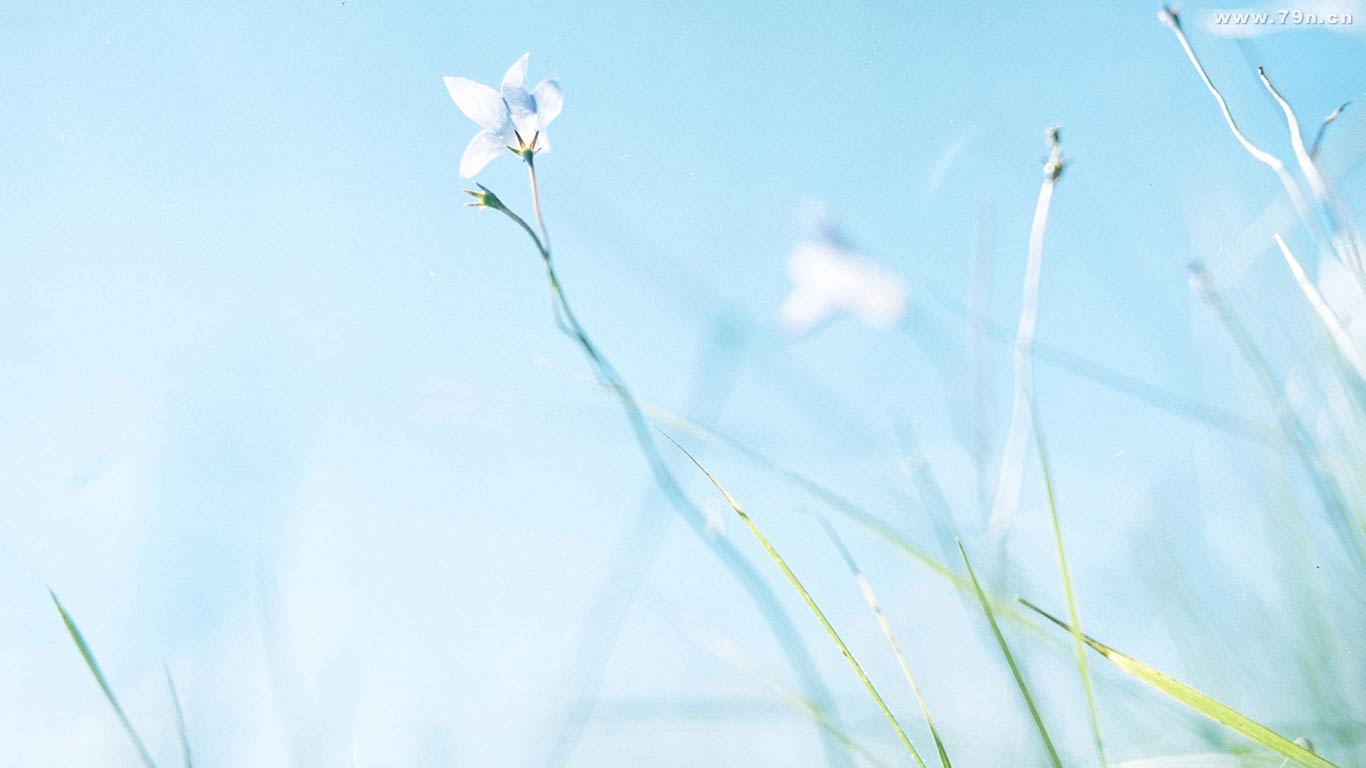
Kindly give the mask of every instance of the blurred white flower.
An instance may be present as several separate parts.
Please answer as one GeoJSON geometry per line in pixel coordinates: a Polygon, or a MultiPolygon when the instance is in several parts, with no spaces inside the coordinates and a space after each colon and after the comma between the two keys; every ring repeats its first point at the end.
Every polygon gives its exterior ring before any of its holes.
{"type": "Polygon", "coordinates": [[[851,314],[870,327],[878,329],[891,329],[901,319],[907,304],[907,290],[898,277],[852,250],[832,228],[827,225],[818,227],[818,233],[796,245],[789,258],[787,270],[793,286],[779,309],[780,320],[787,329],[795,333],[809,331],[842,312],[851,314]]]}
{"type": "Polygon", "coordinates": [[[563,105],[563,95],[556,80],[544,80],[528,92],[524,85],[529,54],[524,54],[507,71],[498,90],[466,78],[446,76],[444,81],[451,97],[461,111],[482,129],[468,144],[461,158],[460,171],[462,177],[469,178],[481,171],[490,161],[509,148],[516,150],[526,145],[539,152],[549,151],[550,147],[544,130],[559,114],[563,105]]]}

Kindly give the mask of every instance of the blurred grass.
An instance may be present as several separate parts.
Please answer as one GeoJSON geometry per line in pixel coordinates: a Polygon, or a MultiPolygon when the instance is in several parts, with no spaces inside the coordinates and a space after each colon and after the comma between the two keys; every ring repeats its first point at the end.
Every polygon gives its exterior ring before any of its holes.
{"type": "Polygon", "coordinates": [[[59,613],[69,635],[79,651],[87,668],[100,688],[123,728],[143,765],[147,768],[155,768],[155,764],[142,741],[120,704],[101,670],[91,649],[87,643],[74,620],[63,606],[54,591],[48,590],[51,598],[59,613]]]}
{"type": "Polygon", "coordinates": [[[887,618],[869,582],[859,567],[856,561],[834,529],[825,519],[820,520],[829,538],[847,565],[859,586],[878,623],[919,706],[935,744],[943,768],[951,768],[951,764],[939,732],[935,725],[923,695],[911,670],[909,663],[898,642],[887,618]]]}
{"type": "Polygon", "coordinates": [[[719,481],[689,452],[669,435],[660,431],[663,435],[697,467],[720,493],[734,513],[741,519],[802,599],[849,664],[894,731],[902,744],[920,768],[927,768],[923,759],[891,710],[873,683],[834,627],[793,571],[752,519],[719,481]]]}
{"type": "MultiPolygon", "coordinates": [[[[1335,764],[1319,756],[1291,740],[1260,724],[1213,698],[1167,675],[1138,660],[1126,655],[1087,636],[1083,636],[1084,643],[1128,674],[1186,706],[1301,765],[1311,768],[1338,768],[1335,764]]],[[[1075,633],[1076,629],[1021,597],[1023,604],[1063,629],[1075,633]]]]}
{"type": "Polygon", "coordinates": [[[980,585],[963,545],[959,541],[958,546],[961,557],[976,596],[1004,659],[1020,692],[1052,766],[1059,768],[1063,766],[1053,742],[1044,723],[1029,687],[999,626],[989,600],[980,585]]]}
{"type": "Polygon", "coordinates": [[[165,665],[163,667],[172,704],[177,734],[181,751],[184,768],[193,768],[192,754],[185,720],[178,693],[169,666],[165,665]]]}
{"type": "Polygon", "coordinates": [[[1045,492],[1060,574],[1071,624],[1076,664],[1080,675],[1097,754],[1101,765],[1107,765],[1100,729],[1090,669],[1085,654],[1078,608],[1059,517],[1049,460],[1038,418],[1037,411],[1031,401],[1031,420],[1042,480],[1045,492]]]}

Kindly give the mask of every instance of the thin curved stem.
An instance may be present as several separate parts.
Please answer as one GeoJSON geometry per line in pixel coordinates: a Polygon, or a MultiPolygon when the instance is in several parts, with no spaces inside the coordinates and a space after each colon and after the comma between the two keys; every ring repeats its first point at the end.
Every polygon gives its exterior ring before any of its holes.
{"type": "Polygon", "coordinates": [[[1176,10],[1165,6],[1159,14],[1160,20],[1171,29],[1197,74],[1216,101],[1227,125],[1236,140],[1247,153],[1273,171],[1285,190],[1305,226],[1320,244],[1326,240],[1316,223],[1311,209],[1298,184],[1280,159],[1252,143],[1239,127],[1222,93],[1212,81],[1189,41],[1181,25],[1180,18],[1176,10]]]}
{"type": "MultiPolygon", "coordinates": [[[[556,733],[537,768],[559,768],[567,763],[577,747],[599,703],[604,675],[628,615],[670,529],[671,518],[660,516],[656,508],[657,492],[652,478],[647,483],[629,531],[618,546],[611,566],[589,609],[583,627],[578,634],[576,651],[568,667],[573,676],[572,690],[578,697],[566,707],[556,726],[556,733]]],[[[692,399],[702,405],[704,392],[721,381],[705,410],[714,416],[719,413],[734,383],[733,367],[736,361],[715,359],[715,353],[724,351],[726,359],[739,350],[719,334],[708,347],[695,372],[692,399]]],[[[830,716],[813,708],[808,698],[789,690],[785,697],[800,700],[804,706],[799,710],[817,717],[817,721],[835,740],[848,744],[842,729],[834,726],[830,716]]]]}
{"type": "Polygon", "coordinates": [[[1056,182],[1062,171],[1062,157],[1055,133],[1050,132],[1052,151],[1036,204],[1031,226],[1025,275],[1022,292],[1021,307],[1013,349],[1015,384],[1010,425],[1001,461],[1001,467],[989,527],[994,532],[998,533],[1008,527],[1017,509],[1022,478],[1027,434],[1031,427],[1030,414],[1033,385],[1032,364],[1044,241],[1046,234],[1048,215],[1056,182]]]}
{"type": "Polygon", "coordinates": [[[825,518],[821,516],[819,520],[829,538],[846,564],[860,589],[893,653],[903,674],[919,706],[935,744],[942,768],[951,768],[951,763],[922,693],[890,624],[868,580],[835,530],[825,518]]]}
{"type": "Polygon", "coordinates": [[[550,250],[550,239],[544,222],[539,195],[537,177],[534,164],[534,154],[528,154],[526,158],[531,188],[534,212],[540,232],[540,241],[542,253],[548,258],[550,250]]]}
{"type": "Polygon", "coordinates": [[[1311,192],[1322,208],[1328,223],[1334,249],[1339,259],[1350,268],[1360,281],[1366,282],[1366,267],[1354,242],[1346,209],[1339,203],[1316,164],[1312,152],[1306,145],[1298,118],[1293,108],[1274,86],[1262,67],[1258,67],[1259,79],[1284,113],[1294,154],[1311,192]]]}
{"type": "Polygon", "coordinates": [[[1309,150],[1311,157],[1317,158],[1324,138],[1329,125],[1336,121],[1350,104],[1350,102],[1344,102],[1327,115],[1320,124],[1309,150]]]}
{"type": "MultiPolygon", "coordinates": [[[[531,190],[539,235],[519,216],[501,204],[495,207],[519,225],[531,238],[542,258],[559,328],[578,344],[598,380],[614,394],[621,405],[635,439],[657,485],[670,505],[740,583],[768,625],[811,699],[827,711],[833,711],[832,698],[816,670],[815,664],[790,618],[773,591],[754,568],[728,540],[707,535],[705,515],[688,497],[666,464],[655,443],[647,420],[627,384],[589,335],[571,306],[554,264],[542,213],[533,153],[524,156],[528,165],[531,190]]],[[[851,760],[846,749],[827,736],[823,741],[830,764],[848,766],[851,760]]]]}
{"type": "Polygon", "coordinates": [[[744,523],[800,596],[839,650],[891,726],[900,741],[919,768],[928,767],[902,726],[863,668],[823,611],[786,561],[749,515],[723,485],[690,452],[666,433],[662,434],[687,457],[706,477],[723,497],[729,506],[744,523]]]}
{"type": "MultiPolygon", "coordinates": [[[[1062,584],[1073,626],[1080,626],[1079,612],[1070,573],[1045,444],[1040,431],[1032,368],[1033,342],[1037,325],[1038,305],[1044,247],[1053,193],[1065,166],[1060,141],[1060,128],[1055,126],[1049,130],[1050,156],[1044,168],[1044,174],[1031,225],[1021,311],[1014,349],[1016,381],[1011,427],[1002,459],[1001,480],[991,525],[996,532],[1002,530],[1009,521],[1017,505],[1024,468],[1027,436],[1032,433],[1047,499],[1062,584]]],[[[1090,670],[1079,628],[1073,637],[1076,662],[1085,697],[1095,747],[1101,768],[1107,765],[1099,722],[1090,670]]]]}

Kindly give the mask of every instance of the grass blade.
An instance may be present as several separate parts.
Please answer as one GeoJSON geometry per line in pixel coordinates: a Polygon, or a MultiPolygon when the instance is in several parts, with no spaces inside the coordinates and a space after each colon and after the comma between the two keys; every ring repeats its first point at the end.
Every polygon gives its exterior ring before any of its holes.
{"type": "Polygon", "coordinates": [[[1009,668],[1023,697],[1042,740],[1053,768],[1062,768],[1062,763],[1043,722],[1040,714],[1022,674],[999,627],[988,599],[975,575],[965,550],[959,540],[958,548],[976,595],[1009,668]]]}
{"type": "Polygon", "coordinates": [[[1046,494],[1058,559],[1059,567],[1072,629],[1075,657],[1085,696],[1095,746],[1102,768],[1107,764],[1102,741],[1092,681],[1084,646],[1079,614],[1063,539],[1049,463],[1043,437],[1038,424],[1037,412],[1031,408],[1031,418],[1037,451],[1040,462],[1042,479],[1046,494]]]}
{"type": "Polygon", "coordinates": [[[908,736],[849,648],[787,563],[738,502],[706,468],[689,452],[669,435],[661,430],[659,431],[696,466],[722,495],[729,506],[745,524],[800,596],[848,662],[894,730],[898,738],[920,768],[928,768],[908,736]]]}
{"type": "Polygon", "coordinates": [[[193,763],[186,725],[180,701],[169,666],[163,664],[166,679],[173,706],[179,742],[181,749],[184,768],[193,768],[193,763]]]}
{"type": "Polygon", "coordinates": [[[62,619],[69,634],[82,656],[88,669],[97,682],[137,752],[143,765],[149,768],[155,768],[155,764],[143,743],[116,698],[106,679],[100,669],[92,651],[84,639],[75,622],[62,605],[54,592],[49,588],[49,593],[62,619]]]}
{"type": "Polygon", "coordinates": [[[1300,263],[1288,248],[1281,236],[1277,233],[1273,237],[1288,265],[1296,282],[1332,339],[1340,355],[1356,372],[1362,379],[1366,381],[1366,359],[1342,323],[1305,272],[1300,263]]]}
{"type": "MultiPolygon", "coordinates": [[[[973,587],[970,582],[886,522],[848,498],[733,437],[647,402],[642,402],[642,410],[654,418],[711,444],[734,450],[766,471],[783,480],[879,538],[903,555],[914,561],[965,596],[973,595],[973,587]]],[[[997,615],[1047,640],[1053,637],[1034,618],[1031,613],[1021,610],[1014,601],[988,594],[997,615]]]]}
{"type": "Polygon", "coordinates": [[[1192,286],[1216,315],[1263,388],[1284,434],[1312,483],[1340,538],[1350,544],[1349,552],[1355,555],[1357,568],[1366,568],[1366,543],[1361,536],[1366,525],[1349,505],[1339,482],[1325,462],[1315,442],[1292,405],[1283,387],[1279,383],[1267,358],[1252,335],[1227,304],[1202,265],[1192,264],[1190,268],[1192,286]]]}
{"type": "Polygon", "coordinates": [[[819,705],[796,691],[786,686],[764,670],[761,666],[745,656],[742,651],[726,638],[713,638],[706,646],[715,655],[738,670],[751,676],[781,698],[796,711],[809,718],[831,736],[875,768],[888,768],[879,758],[855,739],[819,705]]]}
{"type": "Polygon", "coordinates": [[[943,768],[951,768],[951,764],[940,736],[934,723],[919,687],[912,673],[908,662],[898,643],[888,620],[869,582],[832,526],[823,518],[819,518],[827,534],[847,565],[859,586],[895,656],[902,671],[920,707],[936,747],[943,768]]]}
{"type": "MultiPolygon", "coordinates": [[[[1218,701],[1210,696],[1100,642],[1083,635],[1084,643],[1131,676],[1184,705],[1257,743],[1270,749],[1300,765],[1312,768],[1338,768],[1335,764],[1218,701]]],[[[1025,599],[1019,598],[1021,603],[1061,628],[1072,631],[1067,624],[1025,599]]]]}

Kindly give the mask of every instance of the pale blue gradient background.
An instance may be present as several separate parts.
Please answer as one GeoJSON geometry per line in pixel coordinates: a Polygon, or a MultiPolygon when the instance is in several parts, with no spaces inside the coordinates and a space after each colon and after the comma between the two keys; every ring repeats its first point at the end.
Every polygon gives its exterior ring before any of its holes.
{"type": "MultiPolygon", "coordinates": [[[[893,425],[913,425],[959,510],[953,521],[986,563],[1003,548],[986,537],[965,437],[972,423],[965,377],[968,335],[923,298],[934,288],[966,301],[979,210],[993,211],[995,318],[1014,318],[1046,125],[1062,120],[1070,166],[1058,191],[1045,266],[1040,339],[1270,424],[1271,417],[1223,334],[1187,287],[1184,263],[1200,257],[1273,343],[1285,345],[1305,325],[1268,235],[1276,227],[1310,250],[1279,202],[1275,178],[1239,152],[1152,4],[652,3],[345,3],[0,4],[0,615],[0,764],[132,765],[132,753],[66,637],[44,590],[54,587],[80,621],[133,719],[167,765],[175,754],[160,662],[175,671],[201,765],[534,765],[571,691],[563,685],[583,618],[648,484],[616,406],[586,385],[580,355],[552,326],[540,267],[524,236],[492,213],[463,209],[457,158],[475,128],[447,98],[443,74],[493,82],[525,50],[532,82],[557,76],[567,97],[541,168],[545,210],[567,287],[585,322],[643,399],[684,409],[700,376],[735,380],[717,424],[858,499],[936,549],[893,425]],[[908,333],[877,334],[845,322],[793,343],[775,325],[787,257],[808,202],[826,202],[856,243],[907,279],[916,308],[908,333]],[[699,366],[719,326],[743,342],[719,370],[699,366]]],[[[1258,615],[1256,583],[1227,573],[1259,573],[1247,512],[1300,481],[1295,471],[1244,442],[1042,367],[1038,386],[1089,627],[1178,673],[1284,716],[1222,668],[1183,663],[1186,642],[1145,590],[1143,543],[1164,529],[1190,553],[1222,552],[1208,598],[1236,622],[1258,615]]],[[[575,756],[579,765],[792,765],[818,755],[813,727],[705,648],[709,637],[727,636],[788,685],[791,676],[740,592],[690,535],[675,525],[616,647],[599,713],[575,756]]],[[[973,613],[923,571],[849,528],[850,542],[882,592],[965,765],[1036,759],[1033,737],[973,613]]],[[[1362,38],[1314,30],[1234,44],[1191,25],[1194,41],[1252,135],[1286,152],[1281,118],[1255,81],[1263,63],[1309,122],[1366,91],[1362,38]]],[[[701,451],[789,555],[918,736],[912,705],[858,596],[807,511],[816,506],[731,451],[701,451]]],[[[1031,473],[1018,526],[1004,545],[1017,559],[1011,588],[1060,604],[1036,478],[1031,473]]],[[[855,732],[895,757],[884,724],[798,603],[789,601],[855,732]]],[[[1063,653],[1035,666],[1070,755],[1088,755],[1077,689],[1063,653]]],[[[1360,201],[1366,119],[1351,109],[1331,136],[1324,163],[1360,201]]],[[[524,171],[508,156],[479,177],[516,208],[528,208],[524,171]]],[[[1009,356],[994,346],[993,446],[1005,439],[1009,356]]],[[[1173,720],[1121,693],[1104,714],[1116,723],[1173,720]]],[[[1148,748],[1141,723],[1114,740],[1120,757],[1148,748]]],[[[731,524],[727,536],[772,574],[748,535],[731,524]]],[[[677,464],[695,498],[716,502],[694,473],[677,464]]]]}

